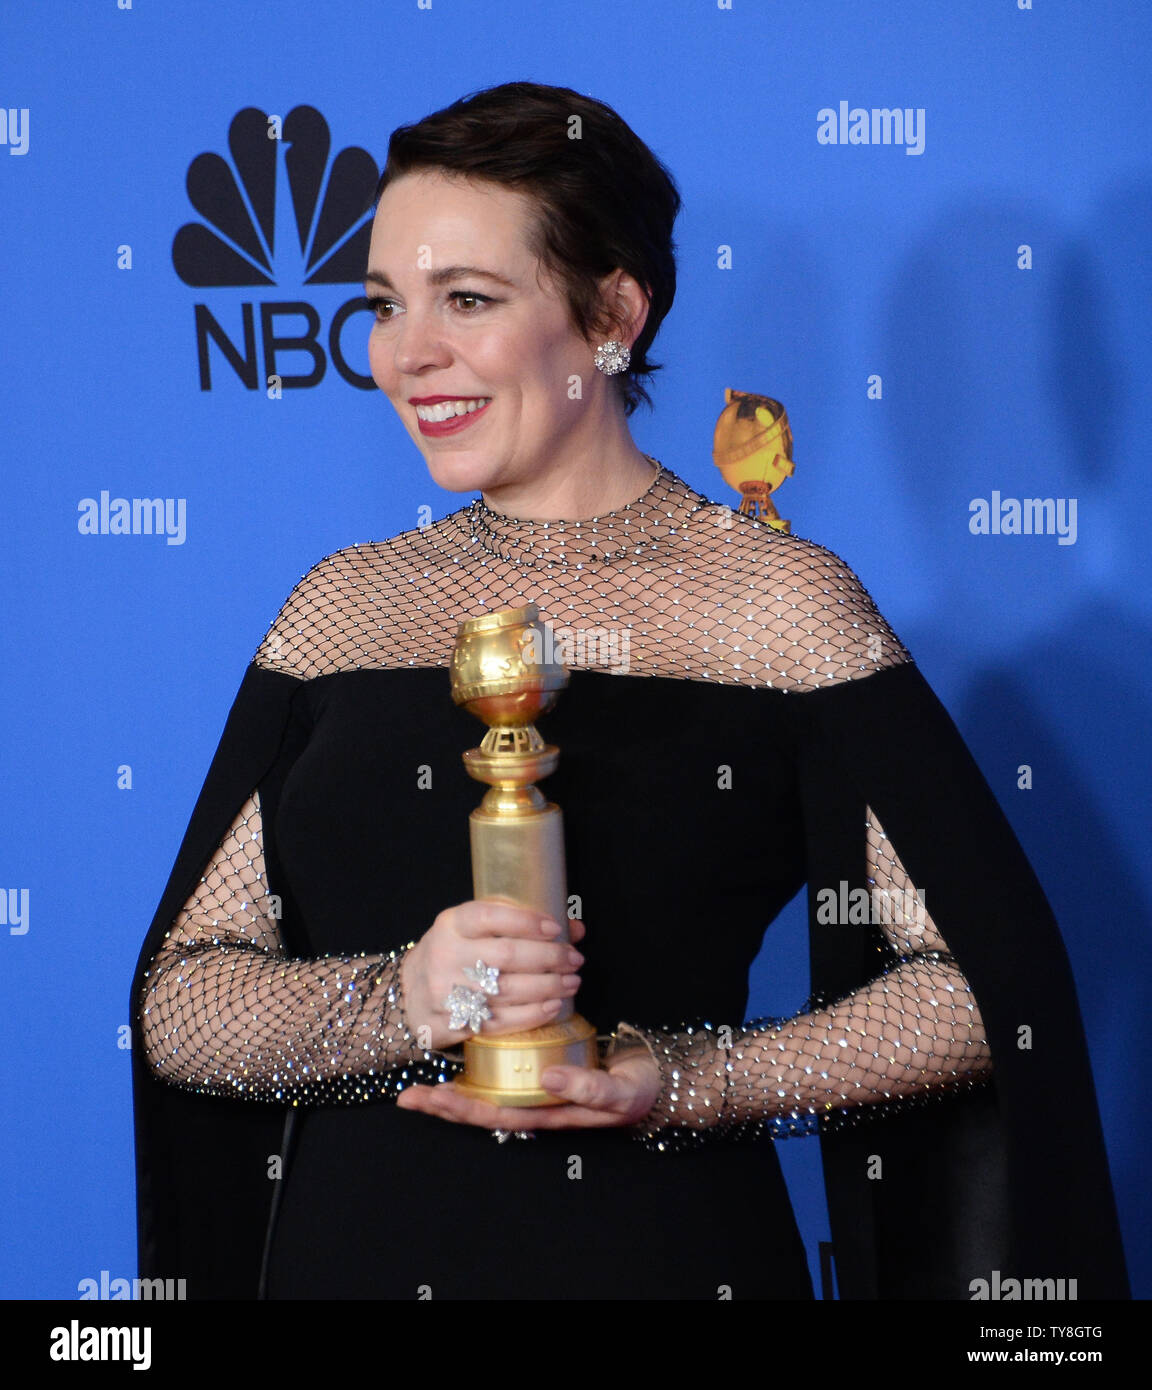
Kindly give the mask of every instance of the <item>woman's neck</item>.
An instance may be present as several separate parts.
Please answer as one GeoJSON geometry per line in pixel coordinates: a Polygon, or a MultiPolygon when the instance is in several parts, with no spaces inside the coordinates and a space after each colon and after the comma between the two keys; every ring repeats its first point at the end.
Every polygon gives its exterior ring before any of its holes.
{"type": "Polygon", "coordinates": [[[529,477],[482,490],[483,503],[493,511],[516,519],[565,520],[586,519],[617,510],[642,495],[653,482],[654,464],[636,447],[621,410],[606,425],[592,434],[592,444],[582,446],[580,440],[573,440],[569,449],[559,451],[555,464],[529,477]]]}

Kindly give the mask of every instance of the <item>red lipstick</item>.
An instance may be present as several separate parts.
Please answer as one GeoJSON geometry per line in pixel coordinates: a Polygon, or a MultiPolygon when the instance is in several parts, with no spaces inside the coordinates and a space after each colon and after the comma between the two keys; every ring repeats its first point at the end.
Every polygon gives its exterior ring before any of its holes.
{"type": "MultiPolygon", "coordinates": [[[[490,400],[475,410],[438,422],[426,421],[416,418],[421,435],[428,437],[441,437],[458,433],[467,428],[483,416],[491,404],[490,400]]],[[[409,403],[413,405],[432,405],[447,401],[479,398],[442,395],[419,398],[410,398],[409,403]]]]}

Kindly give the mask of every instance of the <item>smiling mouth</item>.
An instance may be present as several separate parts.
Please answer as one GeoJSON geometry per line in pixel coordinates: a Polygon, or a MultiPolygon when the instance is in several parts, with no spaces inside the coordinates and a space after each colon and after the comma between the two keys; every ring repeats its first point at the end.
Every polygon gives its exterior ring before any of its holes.
{"type": "Polygon", "coordinates": [[[492,398],[462,398],[435,403],[419,405],[415,407],[418,420],[427,423],[443,423],[462,415],[471,414],[489,404],[492,398]]]}

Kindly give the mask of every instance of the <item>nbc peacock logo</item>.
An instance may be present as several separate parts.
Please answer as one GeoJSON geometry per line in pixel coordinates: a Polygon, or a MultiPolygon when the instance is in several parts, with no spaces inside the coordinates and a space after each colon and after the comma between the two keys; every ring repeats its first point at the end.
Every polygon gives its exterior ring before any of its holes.
{"type": "Polygon", "coordinates": [[[374,390],[373,379],[350,366],[342,345],[342,332],[353,315],[371,310],[361,294],[340,304],[324,287],[361,283],[367,263],[374,191],[380,171],[370,153],[356,146],[344,148],[332,157],[328,123],[316,108],[298,105],[283,118],[249,107],[237,112],[228,129],[228,159],[211,151],[196,156],[189,166],[186,183],[189,200],[202,219],[181,226],[173,239],[172,262],[178,277],[190,286],[219,291],[212,304],[195,303],[195,333],[201,391],[213,390],[213,365],[229,367],[246,389],[278,397],[283,389],[315,388],[324,379],[329,360],[343,380],[357,388],[374,390]],[[227,287],[249,291],[288,285],[315,287],[309,299],[268,299],[226,294],[227,287]],[[285,356],[294,372],[281,370],[285,356]]]}

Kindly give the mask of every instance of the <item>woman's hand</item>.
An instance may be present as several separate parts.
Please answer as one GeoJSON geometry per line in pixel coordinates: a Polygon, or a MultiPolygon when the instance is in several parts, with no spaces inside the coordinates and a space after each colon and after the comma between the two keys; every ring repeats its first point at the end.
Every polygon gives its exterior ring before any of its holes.
{"type": "MultiPolygon", "coordinates": [[[[493,1035],[534,1028],[551,1021],[560,1011],[563,1001],[575,995],[581,982],[576,972],[585,958],[563,939],[563,927],[534,911],[501,902],[472,900],[441,912],[424,936],[407,952],[400,974],[409,1028],[421,1048],[440,1050],[451,1047],[472,1035],[468,1029],[450,1029],[446,1002],[454,986],[471,987],[464,969],[475,967],[478,960],[500,971],[497,993],[486,998],[493,1017],[483,1023],[484,1034],[493,1035]]],[[[572,921],[569,928],[574,941],[583,937],[583,924],[572,921]]]]}
{"type": "Polygon", "coordinates": [[[546,1089],[569,1103],[550,1107],[499,1107],[464,1095],[451,1083],[410,1087],[401,1092],[396,1101],[399,1108],[417,1110],[457,1123],[465,1123],[495,1130],[518,1130],[569,1129],[623,1126],[639,1123],[654,1106],[661,1090],[660,1071],[648,1050],[642,1047],[615,1055],[606,1071],[566,1066],[548,1067],[540,1079],[546,1089]]]}

